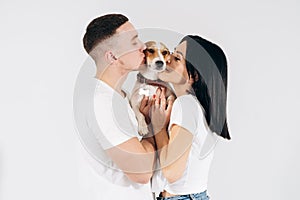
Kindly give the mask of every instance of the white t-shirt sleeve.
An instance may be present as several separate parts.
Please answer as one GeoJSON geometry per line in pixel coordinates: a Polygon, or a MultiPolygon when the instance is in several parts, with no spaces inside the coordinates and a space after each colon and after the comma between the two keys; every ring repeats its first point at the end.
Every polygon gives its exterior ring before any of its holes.
{"type": "Polygon", "coordinates": [[[94,108],[95,116],[97,124],[97,130],[99,131],[94,131],[95,136],[104,149],[108,149],[114,146],[116,146],[134,137],[137,137],[137,125],[135,117],[133,112],[129,105],[129,103],[124,99],[120,97],[116,96],[110,97],[112,96],[99,95],[95,95],[94,102],[94,108]]]}
{"type": "Polygon", "coordinates": [[[196,135],[198,132],[198,128],[199,120],[203,121],[203,114],[199,104],[198,103],[191,95],[183,95],[185,96],[181,96],[175,100],[174,104],[173,104],[171,116],[170,115],[169,131],[170,133],[170,128],[175,124],[184,128],[190,132],[191,134],[196,135]]]}

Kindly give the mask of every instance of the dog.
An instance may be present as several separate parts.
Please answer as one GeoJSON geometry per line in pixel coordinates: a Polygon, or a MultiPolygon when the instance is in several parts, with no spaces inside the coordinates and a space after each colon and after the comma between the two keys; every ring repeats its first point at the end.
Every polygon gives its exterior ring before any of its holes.
{"type": "Polygon", "coordinates": [[[163,43],[159,42],[151,41],[145,42],[146,48],[144,51],[145,57],[145,64],[141,67],[137,76],[137,80],[133,88],[132,93],[130,100],[130,103],[135,115],[138,122],[138,129],[139,135],[144,136],[148,134],[149,132],[148,126],[145,119],[144,115],[140,112],[139,108],[144,95],[149,96],[149,100],[155,94],[158,87],[166,87],[166,97],[170,100],[171,98],[175,98],[175,94],[172,89],[172,88],[169,84],[162,81],[158,79],[158,73],[164,71],[166,68],[166,63],[168,58],[169,60],[170,53],[169,49],[163,43]]]}

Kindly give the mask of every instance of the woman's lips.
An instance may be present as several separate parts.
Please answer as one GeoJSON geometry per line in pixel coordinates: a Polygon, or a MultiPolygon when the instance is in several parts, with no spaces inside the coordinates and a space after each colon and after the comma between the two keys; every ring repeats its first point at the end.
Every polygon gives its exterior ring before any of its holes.
{"type": "Polygon", "coordinates": [[[171,71],[167,66],[165,70],[166,72],[170,72],[171,71]]]}

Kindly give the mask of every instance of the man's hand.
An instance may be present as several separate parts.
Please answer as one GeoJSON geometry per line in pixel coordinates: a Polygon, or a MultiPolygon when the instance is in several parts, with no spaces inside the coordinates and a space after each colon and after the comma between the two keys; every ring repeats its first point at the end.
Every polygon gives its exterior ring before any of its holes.
{"type": "Polygon", "coordinates": [[[146,123],[148,124],[150,123],[150,119],[149,112],[151,107],[154,102],[154,100],[149,98],[149,96],[145,96],[145,94],[141,102],[141,104],[139,110],[145,117],[146,123]]]}

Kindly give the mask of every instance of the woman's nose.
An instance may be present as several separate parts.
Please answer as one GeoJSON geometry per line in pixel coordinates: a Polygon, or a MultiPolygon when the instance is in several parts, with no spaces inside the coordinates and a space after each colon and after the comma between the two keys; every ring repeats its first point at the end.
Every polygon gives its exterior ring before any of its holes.
{"type": "Polygon", "coordinates": [[[171,62],[171,55],[170,55],[168,56],[167,56],[166,60],[166,64],[170,64],[171,62]]]}

